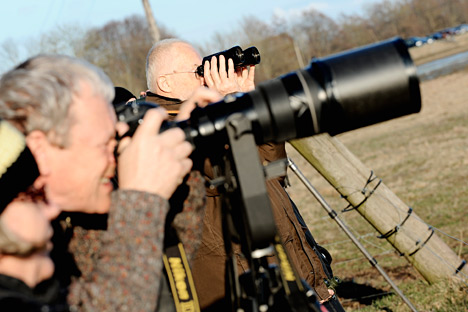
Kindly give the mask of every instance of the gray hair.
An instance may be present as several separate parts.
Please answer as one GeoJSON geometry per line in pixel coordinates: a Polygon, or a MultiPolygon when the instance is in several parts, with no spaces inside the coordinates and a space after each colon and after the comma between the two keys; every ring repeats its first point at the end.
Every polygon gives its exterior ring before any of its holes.
{"type": "Polygon", "coordinates": [[[149,90],[154,91],[153,88],[156,82],[158,70],[157,66],[163,62],[167,62],[171,57],[170,52],[171,49],[175,43],[180,43],[191,44],[183,40],[175,38],[169,38],[171,39],[166,39],[156,42],[149,51],[147,55],[146,62],[146,70],[147,86],[149,90]]]}
{"type": "Polygon", "coordinates": [[[29,59],[15,68],[4,74],[0,80],[0,117],[9,121],[21,130],[26,135],[34,130],[39,130],[45,133],[52,142],[60,146],[66,146],[69,130],[73,116],[69,115],[70,107],[74,100],[81,93],[84,82],[92,88],[94,95],[103,97],[106,101],[110,102],[114,99],[115,90],[110,78],[100,69],[84,60],[64,55],[39,55],[29,59]]]}

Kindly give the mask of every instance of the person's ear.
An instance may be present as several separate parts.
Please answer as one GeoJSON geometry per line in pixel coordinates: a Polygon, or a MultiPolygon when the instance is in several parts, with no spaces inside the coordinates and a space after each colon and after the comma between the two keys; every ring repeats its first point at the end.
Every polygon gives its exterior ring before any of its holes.
{"type": "Polygon", "coordinates": [[[157,83],[158,87],[162,92],[166,93],[170,93],[172,90],[170,82],[166,76],[162,75],[157,78],[157,83]]]}
{"type": "Polygon", "coordinates": [[[46,134],[43,132],[38,130],[34,130],[26,136],[26,143],[32,154],[36,162],[41,176],[49,174],[50,168],[49,156],[51,145],[48,140],[46,134]]]}

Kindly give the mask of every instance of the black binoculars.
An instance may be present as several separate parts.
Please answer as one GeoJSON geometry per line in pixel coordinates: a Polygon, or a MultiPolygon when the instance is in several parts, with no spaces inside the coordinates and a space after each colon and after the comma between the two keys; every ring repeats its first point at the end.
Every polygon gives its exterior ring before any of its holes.
{"type": "Polygon", "coordinates": [[[257,48],[253,46],[248,48],[244,50],[239,46],[235,46],[231,48],[217,53],[215,53],[204,57],[202,61],[202,65],[197,67],[196,72],[199,76],[204,76],[204,65],[205,61],[210,62],[212,57],[215,56],[218,60],[218,70],[219,68],[219,56],[223,55],[226,61],[226,72],[228,69],[228,60],[230,57],[233,61],[235,69],[242,67],[259,64],[260,62],[260,54],[257,48]]]}

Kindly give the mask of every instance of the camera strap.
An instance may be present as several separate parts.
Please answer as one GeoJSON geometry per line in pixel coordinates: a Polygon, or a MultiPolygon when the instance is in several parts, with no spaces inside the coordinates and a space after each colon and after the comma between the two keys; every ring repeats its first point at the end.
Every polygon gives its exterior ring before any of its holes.
{"type": "Polygon", "coordinates": [[[200,308],[190,268],[186,256],[182,243],[179,243],[166,249],[163,255],[163,260],[172,292],[172,294],[177,312],[200,312],[200,308]]]}

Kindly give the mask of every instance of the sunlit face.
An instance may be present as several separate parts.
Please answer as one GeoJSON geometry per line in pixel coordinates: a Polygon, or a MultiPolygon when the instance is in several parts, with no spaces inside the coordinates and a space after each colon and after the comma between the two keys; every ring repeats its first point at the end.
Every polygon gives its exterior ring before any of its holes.
{"type": "Polygon", "coordinates": [[[50,174],[45,180],[47,197],[59,205],[62,210],[90,213],[104,213],[108,211],[110,206],[110,195],[113,189],[111,179],[114,175],[115,167],[115,159],[113,153],[116,144],[115,135],[115,128],[116,118],[112,106],[101,97],[93,94],[92,90],[88,84],[84,83],[82,90],[70,108],[71,122],[68,145],[64,148],[53,145],[49,146],[49,156],[50,174]]]}
{"type": "Polygon", "coordinates": [[[38,192],[32,199],[29,193],[23,193],[8,205],[0,216],[3,226],[18,240],[26,243],[35,247],[34,253],[26,257],[6,257],[2,258],[3,263],[8,262],[8,268],[13,270],[5,272],[15,276],[20,276],[28,285],[33,286],[43,280],[51,277],[54,271],[54,265],[48,254],[52,248],[51,238],[53,234],[53,230],[51,226],[50,221],[56,218],[60,211],[58,206],[44,200],[43,192],[38,192]],[[33,265],[33,270],[23,271],[26,263],[33,265]]]}
{"type": "Polygon", "coordinates": [[[174,53],[173,68],[165,77],[170,80],[172,88],[172,96],[181,100],[187,100],[195,90],[204,84],[203,77],[199,77],[195,72],[198,66],[201,65],[202,59],[198,52],[191,46],[185,43],[177,43],[176,45],[177,53],[174,53]]]}

